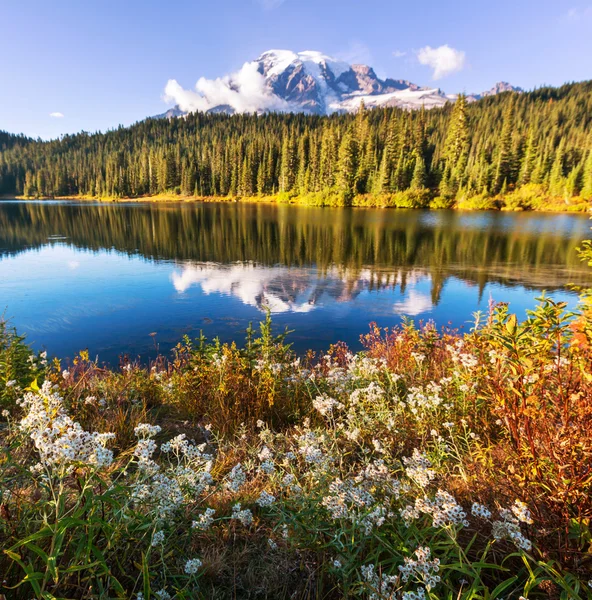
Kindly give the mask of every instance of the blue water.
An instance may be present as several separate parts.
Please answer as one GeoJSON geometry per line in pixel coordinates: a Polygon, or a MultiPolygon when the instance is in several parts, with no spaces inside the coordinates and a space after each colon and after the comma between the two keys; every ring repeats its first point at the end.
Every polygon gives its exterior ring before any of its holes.
{"type": "Polygon", "coordinates": [[[458,328],[470,328],[474,311],[487,311],[490,300],[509,302],[510,310],[522,318],[546,288],[548,296],[576,307],[577,296],[567,284],[590,282],[589,272],[577,259],[575,247],[588,236],[589,220],[581,215],[431,212],[360,209],[334,209],[208,204],[180,205],[0,202],[0,309],[37,349],[47,349],[51,355],[67,358],[84,348],[101,361],[115,363],[123,353],[146,360],[159,352],[168,353],[184,334],[242,340],[249,322],[261,321],[268,306],[277,329],[295,329],[290,338],[296,350],[324,349],[339,339],[359,349],[359,335],[367,332],[371,320],[382,326],[396,325],[403,316],[458,328]]]}

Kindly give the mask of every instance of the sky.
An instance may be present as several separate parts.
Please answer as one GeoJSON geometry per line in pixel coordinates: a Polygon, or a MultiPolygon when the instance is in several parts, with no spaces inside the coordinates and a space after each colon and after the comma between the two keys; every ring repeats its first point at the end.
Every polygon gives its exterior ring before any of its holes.
{"type": "Polygon", "coordinates": [[[439,87],[448,93],[484,91],[501,79],[526,89],[592,78],[592,0],[424,0],[420,2],[389,0],[178,0],[171,3],[149,0],[2,0],[0,14],[2,21],[2,58],[0,62],[0,129],[46,139],[83,130],[91,132],[127,125],[167,110],[164,91],[168,81],[174,78],[184,89],[192,89],[200,77],[211,79],[235,72],[268,49],[317,50],[346,61],[370,64],[380,76],[407,79],[419,84],[439,87]]]}

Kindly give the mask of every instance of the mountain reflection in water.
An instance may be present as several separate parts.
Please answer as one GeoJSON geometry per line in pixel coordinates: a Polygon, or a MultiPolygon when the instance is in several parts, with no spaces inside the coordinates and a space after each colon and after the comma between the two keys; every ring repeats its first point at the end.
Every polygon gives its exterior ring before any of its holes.
{"type": "Polygon", "coordinates": [[[355,346],[371,320],[394,326],[405,315],[457,326],[465,325],[475,310],[486,310],[490,298],[511,302],[511,309],[522,317],[543,289],[574,306],[576,297],[567,284],[589,285],[590,273],[577,257],[576,247],[588,236],[589,221],[585,216],[564,214],[381,210],[377,209],[327,209],[247,204],[116,204],[0,201],[0,305],[18,328],[50,352],[69,356],[85,346],[105,360],[114,361],[122,351],[147,357],[155,348],[149,333],[156,331],[161,351],[168,351],[183,334],[219,335],[223,339],[239,339],[250,320],[257,321],[268,307],[278,326],[294,328],[295,349],[323,348],[340,338],[355,346]]]}

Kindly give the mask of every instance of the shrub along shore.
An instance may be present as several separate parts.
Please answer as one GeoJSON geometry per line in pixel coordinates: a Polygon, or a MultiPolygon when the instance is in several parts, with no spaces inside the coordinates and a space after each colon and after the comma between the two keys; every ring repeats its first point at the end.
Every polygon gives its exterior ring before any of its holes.
{"type": "MultiPolygon", "coordinates": [[[[592,202],[581,197],[571,197],[549,196],[542,187],[532,184],[504,195],[492,196],[483,194],[449,200],[439,196],[434,197],[429,190],[414,191],[410,190],[387,194],[367,194],[354,196],[347,205],[353,207],[378,208],[485,210],[560,212],[591,212],[592,202]]],[[[340,195],[328,192],[311,193],[304,195],[289,193],[282,193],[274,195],[236,196],[202,196],[184,195],[180,192],[132,197],[76,195],[54,197],[17,196],[17,199],[32,200],[86,200],[106,202],[208,202],[227,203],[240,202],[282,204],[301,206],[336,207],[345,206],[340,195]]]]}
{"type": "Polygon", "coordinates": [[[146,367],[123,357],[117,369],[100,366],[83,351],[67,364],[33,351],[5,321],[0,324],[0,595],[9,599],[100,598],[290,598],[447,599],[592,598],[592,470],[592,314],[586,293],[579,314],[567,314],[564,305],[545,300],[520,324],[503,303],[476,317],[473,329],[463,335],[409,322],[392,329],[371,328],[362,338],[365,351],[355,354],[339,343],[321,355],[295,356],[285,335],[273,335],[269,316],[256,332],[249,328],[244,345],[184,339],[169,359],[160,357],[146,367]]]}

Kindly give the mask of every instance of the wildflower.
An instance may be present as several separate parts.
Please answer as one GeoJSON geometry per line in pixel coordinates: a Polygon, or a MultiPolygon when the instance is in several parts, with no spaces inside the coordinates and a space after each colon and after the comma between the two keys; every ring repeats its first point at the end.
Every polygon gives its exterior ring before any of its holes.
{"type": "Polygon", "coordinates": [[[272,505],[275,501],[276,498],[272,495],[265,491],[262,491],[259,497],[256,502],[260,507],[268,507],[272,505]]]}
{"type": "Polygon", "coordinates": [[[276,542],[270,538],[269,537],[267,541],[271,550],[277,550],[278,548],[278,546],[276,542]]]}
{"type": "Polygon", "coordinates": [[[233,492],[238,492],[243,485],[245,484],[246,480],[246,475],[243,470],[241,463],[237,463],[230,472],[226,484],[227,489],[233,492]]]}
{"type": "Polygon", "coordinates": [[[216,511],[211,508],[207,508],[204,514],[200,515],[197,521],[194,520],[192,523],[192,528],[197,529],[204,531],[208,530],[215,519],[213,517],[216,511]]]}
{"type": "Polygon", "coordinates": [[[342,567],[342,563],[337,559],[336,558],[333,562],[333,564],[334,568],[339,569],[343,568],[342,567]]]}
{"type": "Polygon", "coordinates": [[[10,388],[16,385],[17,381],[13,379],[8,381],[7,380],[6,384],[5,384],[7,388],[10,388]]]}
{"type": "Polygon", "coordinates": [[[533,524],[533,520],[530,512],[526,504],[517,499],[511,509],[517,519],[521,522],[528,524],[533,524]]]}
{"type": "Polygon", "coordinates": [[[30,392],[25,395],[21,401],[21,405],[27,412],[26,416],[22,419],[19,426],[21,430],[29,435],[39,453],[42,466],[54,467],[71,465],[73,463],[83,463],[101,467],[109,466],[113,459],[113,452],[105,447],[107,442],[115,438],[115,434],[110,433],[86,432],[79,423],[72,420],[67,413],[61,396],[53,389],[47,380],[38,391],[30,392]]]}
{"type": "Polygon", "coordinates": [[[415,559],[405,557],[404,561],[404,565],[400,565],[398,568],[401,574],[402,581],[407,582],[410,578],[413,575],[424,581],[426,589],[429,591],[439,583],[440,578],[437,574],[440,567],[440,562],[437,557],[430,561],[431,551],[429,547],[419,547],[414,551],[415,559]]]}
{"type": "Polygon", "coordinates": [[[10,412],[6,409],[2,410],[2,415],[4,418],[8,418],[10,416],[10,412]]]}
{"type": "Polygon", "coordinates": [[[197,558],[187,560],[184,569],[185,573],[189,575],[193,575],[197,573],[200,566],[202,566],[202,561],[197,558]]]}
{"type": "Polygon", "coordinates": [[[160,530],[158,531],[157,531],[153,534],[152,539],[151,546],[154,547],[163,544],[163,543],[165,539],[165,535],[164,531],[160,530]]]}
{"type": "Polygon", "coordinates": [[[503,509],[499,511],[500,519],[492,522],[492,534],[494,538],[498,540],[507,539],[511,540],[518,548],[525,551],[530,551],[533,543],[524,536],[520,530],[520,521],[511,510],[503,509]]]}
{"type": "Polygon", "coordinates": [[[436,473],[431,468],[431,463],[427,457],[416,448],[411,457],[404,457],[403,462],[406,468],[405,470],[408,477],[423,488],[427,487],[432,480],[436,477],[436,473]]]}
{"type": "Polygon", "coordinates": [[[154,511],[155,515],[158,519],[164,519],[177,510],[184,502],[183,492],[177,480],[162,473],[157,473],[152,475],[151,479],[144,483],[135,485],[132,490],[132,501],[149,507],[154,511]]]}
{"type": "Polygon", "coordinates": [[[251,524],[253,520],[252,512],[248,509],[241,509],[241,505],[242,504],[238,503],[233,506],[231,518],[238,520],[245,526],[247,526],[251,524]]]}
{"type": "Polygon", "coordinates": [[[371,564],[361,567],[362,576],[372,591],[369,596],[369,600],[378,600],[384,598],[393,598],[397,583],[397,577],[377,573],[375,565],[371,564]]]}
{"type": "Polygon", "coordinates": [[[68,379],[70,375],[70,372],[66,369],[62,371],[62,376],[64,380],[68,379]]]}
{"type": "Polygon", "coordinates": [[[159,590],[154,593],[155,597],[159,600],[172,600],[172,596],[164,589],[160,589],[162,590],[159,590]]]}
{"type": "Polygon", "coordinates": [[[333,415],[334,410],[340,410],[344,408],[343,404],[323,393],[322,395],[316,397],[313,401],[313,407],[323,416],[329,416],[333,415]]]}
{"type": "Polygon", "coordinates": [[[401,595],[401,600],[426,600],[425,588],[419,586],[415,591],[411,591],[403,592],[402,597],[401,595]]]}
{"type": "Polygon", "coordinates": [[[478,503],[473,503],[471,511],[473,516],[479,517],[485,519],[489,519],[491,516],[491,511],[485,506],[478,503]]]}
{"type": "Polygon", "coordinates": [[[157,425],[153,425],[144,423],[137,425],[134,429],[134,433],[136,437],[141,438],[151,438],[158,434],[161,430],[161,427],[157,425]]]}

